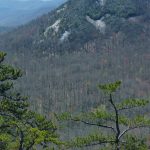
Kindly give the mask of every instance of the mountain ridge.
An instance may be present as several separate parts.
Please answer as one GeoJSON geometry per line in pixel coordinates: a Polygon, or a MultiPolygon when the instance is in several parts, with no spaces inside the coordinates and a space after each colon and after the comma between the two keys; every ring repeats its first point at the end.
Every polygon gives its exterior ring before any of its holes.
{"type": "Polygon", "coordinates": [[[149,76],[150,72],[150,34],[149,9],[146,4],[148,1],[135,0],[107,0],[104,6],[100,6],[100,0],[71,0],[61,6],[55,10],[36,19],[27,24],[16,29],[4,35],[0,36],[0,49],[8,51],[8,61],[18,67],[22,68],[25,73],[25,77],[19,83],[21,90],[31,96],[32,109],[38,110],[41,113],[48,114],[52,111],[81,111],[90,109],[92,107],[96,107],[99,103],[103,102],[103,96],[97,91],[96,84],[100,83],[116,81],[117,79],[124,81],[124,96],[129,97],[127,96],[149,97],[150,80],[149,76]],[[127,6],[132,3],[134,5],[127,6]],[[128,11],[125,10],[129,7],[128,11]],[[107,2],[112,2],[111,4],[107,2]]]}
{"type": "MultiPolygon", "coordinates": [[[[138,34],[146,34],[142,31],[149,30],[149,18],[148,13],[150,9],[149,4],[147,7],[147,0],[145,0],[141,3],[134,0],[127,0],[126,2],[121,0],[117,1],[118,0],[108,0],[104,1],[100,0],[93,0],[95,1],[89,0],[88,1],[82,0],[70,0],[56,9],[50,13],[46,14],[39,18],[32,21],[28,24],[19,28],[12,32],[7,35],[3,36],[3,39],[8,40],[10,44],[13,43],[19,49],[24,50],[22,49],[28,50],[26,49],[33,51],[37,50],[39,52],[40,50],[46,52],[51,53],[58,51],[58,52],[65,51],[60,47],[65,47],[67,52],[70,49],[75,50],[80,49],[85,44],[92,40],[100,38],[102,41],[110,37],[114,34],[121,33],[125,36],[126,40],[134,40],[138,34]],[[25,41],[21,43],[13,38],[14,35],[20,39],[18,40],[25,41]],[[22,47],[25,43],[29,43],[22,47]],[[147,9],[144,7],[146,5],[147,9]],[[19,47],[19,43],[21,44],[19,47]]],[[[16,50],[15,46],[11,48],[16,50]]],[[[3,44],[1,44],[3,49],[3,44]]]]}
{"type": "Polygon", "coordinates": [[[66,1],[64,0],[46,1],[37,1],[33,0],[27,1],[19,1],[15,0],[11,1],[7,0],[9,1],[0,1],[0,20],[1,18],[0,26],[17,26],[26,23],[39,16],[43,14],[44,13],[46,13],[57,7],[64,2],[66,1]]]}

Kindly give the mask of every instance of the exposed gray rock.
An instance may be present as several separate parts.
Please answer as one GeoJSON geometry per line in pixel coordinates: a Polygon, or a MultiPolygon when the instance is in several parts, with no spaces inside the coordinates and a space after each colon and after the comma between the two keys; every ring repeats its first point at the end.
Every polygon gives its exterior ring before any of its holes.
{"type": "Polygon", "coordinates": [[[104,34],[106,29],[106,24],[102,19],[98,20],[95,20],[93,19],[88,16],[86,16],[87,21],[96,27],[96,29],[100,31],[100,33],[104,34]]]}
{"type": "Polygon", "coordinates": [[[67,39],[68,39],[68,38],[71,33],[69,31],[65,31],[60,39],[61,43],[62,42],[67,39]]]}

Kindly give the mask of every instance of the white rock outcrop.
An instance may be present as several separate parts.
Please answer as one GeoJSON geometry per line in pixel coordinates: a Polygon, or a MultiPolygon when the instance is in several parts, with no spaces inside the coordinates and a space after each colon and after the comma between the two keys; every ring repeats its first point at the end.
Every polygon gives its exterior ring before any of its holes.
{"type": "Polygon", "coordinates": [[[87,21],[96,27],[96,29],[100,31],[100,33],[104,34],[106,29],[106,24],[102,19],[98,20],[95,20],[93,19],[88,16],[86,16],[87,21]]]}
{"type": "Polygon", "coordinates": [[[59,27],[59,25],[61,21],[61,19],[58,19],[54,24],[50,26],[45,29],[44,35],[46,38],[48,33],[52,28],[53,30],[56,34],[59,30],[60,25],[59,27]]]}
{"type": "Polygon", "coordinates": [[[68,39],[68,38],[71,33],[69,31],[65,31],[61,37],[60,40],[62,42],[67,39],[68,39]]]}
{"type": "Polygon", "coordinates": [[[100,6],[104,6],[106,2],[106,0],[97,0],[97,2],[100,6]]]}
{"type": "Polygon", "coordinates": [[[107,0],[98,0],[100,1],[100,5],[103,6],[105,5],[106,1],[107,0]]]}
{"type": "Polygon", "coordinates": [[[64,5],[64,7],[62,8],[57,10],[57,13],[59,13],[65,10],[66,10],[67,6],[68,5],[64,5]]]}

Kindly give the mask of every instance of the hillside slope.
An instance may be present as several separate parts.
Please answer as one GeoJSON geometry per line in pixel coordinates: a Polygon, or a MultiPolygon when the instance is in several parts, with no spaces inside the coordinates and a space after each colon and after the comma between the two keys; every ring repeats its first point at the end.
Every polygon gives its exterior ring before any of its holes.
{"type": "Polygon", "coordinates": [[[131,94],[131,97],[149,97],[150,79],[149,75],[150,73],[150,30],[149,13],[150,9],[149,0],[103,0],[70,0],[52,12],[37,19],[11,32],[0,37],[0,48],[7,51],[10,56],[8,61],[22,68],[25,73],[25,77],[20,82],[20,89],[24,92],[31,96],[32,102],[32,108],[48,115],[52,111],[62,111],[66,110],[73,111],[84,111],[98,104],[103,101],[101,93],[100,94],[95,86],[99,83],[115,81],[119,79],[123,81],[123,91],[125,91],[120,97],[124,96],[127,97],[131,94]]]}
{"type": "Polygon", "coordinates": [[[128,0],[126,1],[120,0],[71,0],[64,4],[54,11],[35,20],[24,26],[20,27],[12,32],[0,38],[0,48],[8,50],[17,50],[22,51],[27,50],[40,52],[45,53],[49,53],[65,51],[73,51],[80,50],[87,42],[96,40],[100,39],[101,43],[106,40],[110,37],[119,34],[128,42],[136,42],[135,39],[140,38],[149,38],[150,18],[149,14],[150,8],[149,0],[128,0]],[[9,46],[4,44],[9,42],[9,46]]]}

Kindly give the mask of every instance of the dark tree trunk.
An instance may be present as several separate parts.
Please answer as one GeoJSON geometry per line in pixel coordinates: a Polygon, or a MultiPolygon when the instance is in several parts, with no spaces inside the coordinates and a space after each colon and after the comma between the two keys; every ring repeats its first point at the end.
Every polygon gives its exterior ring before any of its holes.
{"type": "Polygon", "coordinates": [[[19,150],[23,150],[23,146],[24,136],[22,131],[20,131],[20,143],[19,150]]]}

